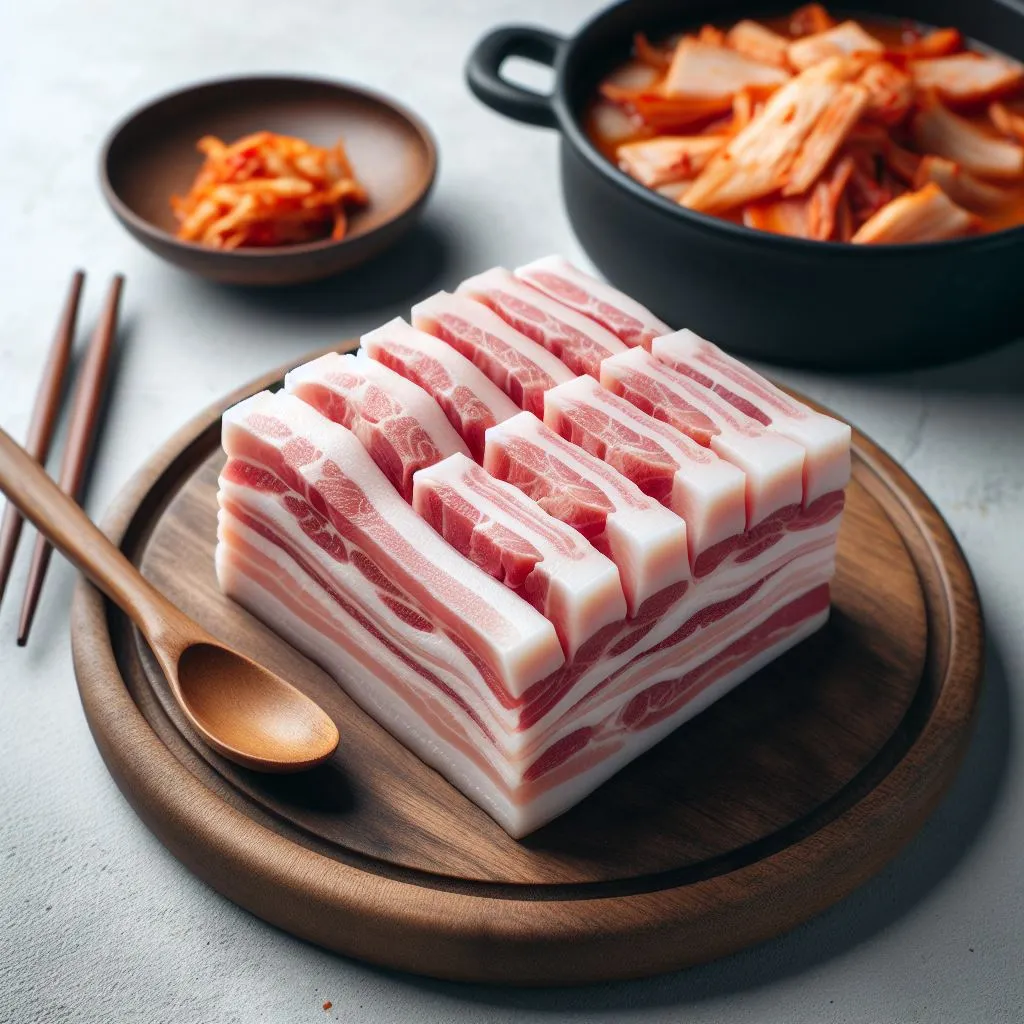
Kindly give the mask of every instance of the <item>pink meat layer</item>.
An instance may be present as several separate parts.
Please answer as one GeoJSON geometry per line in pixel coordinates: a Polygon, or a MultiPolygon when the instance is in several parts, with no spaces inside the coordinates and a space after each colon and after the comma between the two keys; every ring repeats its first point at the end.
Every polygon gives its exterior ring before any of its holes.
{"type": "Polygon", "coordinates": [[[803,501],[804,448],[787,438],[768,432],[765,427],[708,389],[640,349],[631,350],[602,362],[601,383],[651,416],[668,423],[740,468],[746,476],[746,497],[747,527],[754,526],[773,513],[803,501]]]}
{"type": "Polygon", "coordinates": [[[805,449],[804,476],[804,503],[810,504],[825,494],[845,487],[851,472],[851,431],[848,425],[832,417],[821,414],[792,398],[751,369],[691,331],[685,330],[656,339],[651,354],[669,366],[719,395],[733,406],[772,431],[797,443],[805,449]]]}
{"type": "Polygon", "coordinates": [[[422,389],[382,364],[369,359],[330,353],[292,371],[285,377],[285,390],[303,400],[329,419],[346,427],[358,437],[375,462],[406,500],[412,500],[412,476],[418,469],[429,466],[451,454],[468,450],[435,401],[422,389]]]}
{"type": "Polygon", "coordinates": [[[626,345],[643,347],[649,350],[654,338],[671,332],[671,328],[655,317],[645,307],[611,286],[581,271],[560,256],[548,256],[516,269],[516,276],[560,303],[587,316],[613,333],[626,345]]]}
{"type": "Polygon", "coordinates": [[[436,338],[412,327],[399,317],[361,337],[361,347],[371,357],[421,387],[434,398],[478,462],[482,460],[485,430],[520,412],[516,404],[469,360],[450,346],[436,338]]]}
{"type": "Polygon", "coordinates": [[[559,436],[530,413],[523,413],[488,431],[483,465],[495,477],[515,485],[555,518],[575,528],[612,559],[619,570],[630,616],[636,615],[642,603],[665,588],[690,578],[685,522],[608,465],[559,436]]]}
{"type": "Polygon", "coordinates": [[[679,514],[686,522],[691,569],[704,551],[742,532],[745,526],[745,476],[740,470],[669,425],[646,414],[599,384],[592,376],[582,376],[548,391],[545,396],[545,423],[560,435],[619,470],[642,490],[679,514]]]}
{"type": "Polygon", "coordinates": [[[290,394],[264,392],[227,411],[223,423],[223,445],[228,455],[271,473],[299,495],[294,514],[311,517],[314,530],[319,519],[327,519],[340,537],[357,544],[381,573],[456,633],[512,694],[522,693],[532,683],[547,676],[565,661],[554,627],[542,615],[447,545],[400,497],[352,432],[330,421],[290,394]]]}
{"type": "Polygon", "coordinates": [[[582,535],[546,513],[537,503],[509,484],[497,480],[464,455],[454,455],[416,474],[412,507],[455,548],[491,575],[517,591],[553,623],[568,659],[603,626],[625,619],[626,604],[617,568],[607,557],[599,553],[582,535]]]}
{"type": "Polygon", "coordinates": [[[495,268],[463,281],[456,294],[464,294],[489,307],[508,324],[545,348],[562,361],[573,373],[598,375],[601,360],[625,350],[626,346],[612,333],[591,319],[552,299],[519,279],[505,268],[495,268]]]}
{"type": "Polygon", "coordinates": [[[446,342],[476,365],[521,408],[540,416],[543,411],[543,394],[547,389],[572,377],[572,372],[558,359],[544,348],[507,324],[491,310],[465,296],[441,292],[413,307],[412,316],[415,327],[446,342]]]}

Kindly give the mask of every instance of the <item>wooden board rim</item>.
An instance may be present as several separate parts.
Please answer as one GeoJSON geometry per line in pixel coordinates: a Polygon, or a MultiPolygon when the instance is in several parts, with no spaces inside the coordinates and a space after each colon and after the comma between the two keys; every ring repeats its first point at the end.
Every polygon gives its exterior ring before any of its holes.
{"type": "MultiPolygon", "coordinates": [[[[123,683],[111,641],[109,616],[117,614],[94,588],[82,581],[76,592],[72,616],[72,648],[76,675],[86,717],[107,767],[139,816],[173,854],[219,892],[273,924],[320,945],[382,965],[443,978],[511,984],[585,983],[643,976],[710,960],[783,933],[838,901],[880,869],[918,831],[951,782],[969,739],[982,679],[982,619],[973,578],[950,528],[913,480],[871,441],[855,431],[858,455],[893,492],[931,550],[936,588],[950,618],[946,641],[930,628],[928,662],[946,665],[938,697],[916,739],[874,788],[836,817],[794,843],[724,875],[654,892],[577,900],[515,900],[459,893],[379,876],[310,851],[255,822],[211,792],[174,757],[145,720],[123,683]]],[[[119,544],[143,508],[154,514],[160,507],[153,488],[217,422],[226,407],[280,380],[291,363],[243,387],[203,411],[172,436],[129,482],[103,520],[104,531],[119,544]]]]}

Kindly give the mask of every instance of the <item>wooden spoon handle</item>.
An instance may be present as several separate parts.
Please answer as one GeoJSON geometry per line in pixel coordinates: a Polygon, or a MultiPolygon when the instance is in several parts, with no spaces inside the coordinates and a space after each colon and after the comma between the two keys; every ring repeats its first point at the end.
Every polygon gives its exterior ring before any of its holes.
{"type": "Polygon", "coordinates": [[[38,530],[113,601],[151,638],[189,620],[149,583],[110,540],[92,523],[77,503],[60,489],[37,461],[4,431],[0,428],[0,489],[38,530]]]}

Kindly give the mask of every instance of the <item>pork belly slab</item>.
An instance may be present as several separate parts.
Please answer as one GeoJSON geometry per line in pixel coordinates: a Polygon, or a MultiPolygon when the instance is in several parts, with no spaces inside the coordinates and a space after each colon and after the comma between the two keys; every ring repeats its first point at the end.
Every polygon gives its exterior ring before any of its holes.
{"type": "Polygon", "coordinates": [[[216,564],[222,589],[327,670],[361,707],[517,838],[563,813],[638,755],[825,622],[849,462],[850,428],[804,406],[704,339],[687,331],[674,332],[633,301],[554,256],[511,272],[497,268],[416,306],[412,326],[398,318],[364,336],[359,356],[326,355],[288,374],[284,391],[251,397],[224,415],[216,564]]]}

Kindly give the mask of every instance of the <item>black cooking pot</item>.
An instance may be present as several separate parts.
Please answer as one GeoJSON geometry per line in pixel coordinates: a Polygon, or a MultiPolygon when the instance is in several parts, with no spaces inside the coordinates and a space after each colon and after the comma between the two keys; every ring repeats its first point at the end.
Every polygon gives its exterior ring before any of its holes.
{"type": "MultiPolygon", "coordinates": [[[[781,5],[752,0],[736,4],[695,0],[629,0],[601,12],[569,40],[535,27],[499,27],[480,41],[469,59],[466,78],[474,94],[491,108],[514,119],[560,130],[562,190],[572,227],[594,264],[614,283],[672,325],[689,327],[735,352],[780,363],[836,369],[883,369],[935,362],[969,354],[1024,333],[1024,228],[947,242],[891,246],[870,246],[808,241],[756,231],[688,210],[637,183],[601,155],[581,129],[582,114],[602,77],[628,57],[634,32],[646,31],[653,39],[710,21],[721,23],[778,13],[781,5]],[[539,95],[501,77],[502,64],[513,55],[555,68],[553,94],[539,95]]],[[[904,0],[874,4],[875,15],[959,27],[966,35],[1020,59],[1024,58],[1024,9],[1012,0],[904,0]]]]}

